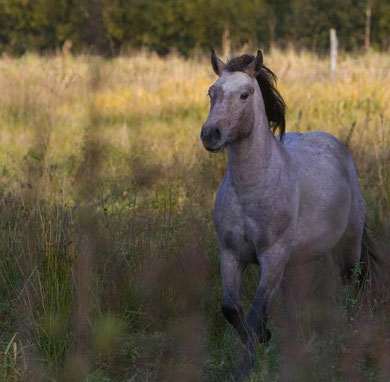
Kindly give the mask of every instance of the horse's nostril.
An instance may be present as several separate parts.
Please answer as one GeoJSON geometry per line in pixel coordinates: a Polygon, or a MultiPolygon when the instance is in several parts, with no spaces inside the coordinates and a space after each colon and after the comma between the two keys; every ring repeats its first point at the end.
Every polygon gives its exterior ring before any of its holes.
{"type": "Polygon", "coordinates": [[[209,145],[214,145],[220,141],[222,134],[220,128],[214,125],[211,126],[204,126],[201,130],[200,137],[203,142],[208,144],[209,145]]]}

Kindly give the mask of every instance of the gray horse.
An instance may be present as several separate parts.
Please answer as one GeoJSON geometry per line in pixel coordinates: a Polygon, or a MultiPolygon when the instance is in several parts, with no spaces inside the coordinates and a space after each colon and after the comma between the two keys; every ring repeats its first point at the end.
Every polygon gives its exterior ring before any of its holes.
{"type": "Polygon", "coordinates": [[[223,292],[223,313],[238,333],[246,349],[235,380],[243,380],[249,375],[254,363],[254,346],[257,341],[264,342],[272,336],[266,326],[271,304],[283,280],[286,269],[293,269],[293,265],[306,263],[314,259],[332,252],[341,252],[340,269],[342,276],[349,280],[354,265],[361,260],[362,237],[365,225],[365,207],[354,163],[346,146],[333,136],[325,132],[285,133],[285,103],[275,86],[276,77],[263,63],[262,52],[258,51],[257,56],[245,55],[233,58],[226,64],[213,53],[211,57],[212,67],[219,78],[209,89],[211,104],[209,115],[201,131],[201,139],[205,148],[212,152],[218,152],[226,147],[228,152],[228,168],[217,194],[214,213],[214,222],[221,249],[221,269],[223,292]],[[243,272],[249,263],[261,264],[261,276],[255,299],[246,318],[243,313],[240,300],[240,288],[243,272]],[[277,128],[281,132],[278,140],[274,135],[277,128]]]}

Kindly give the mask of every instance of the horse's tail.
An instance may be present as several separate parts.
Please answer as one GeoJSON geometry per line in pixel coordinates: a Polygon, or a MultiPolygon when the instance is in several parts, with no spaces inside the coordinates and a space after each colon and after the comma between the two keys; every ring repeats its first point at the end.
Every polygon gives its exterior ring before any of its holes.
{"type": "Polygon", "coordinates": [[[378,255],[378,250],[372,237],[374,233],[373,230],[368,227],[365,222],[362,239],[361,265],[361,271],[358,278],[360,286],[368,286],[372,289],[376,289],[381,286],[384,282],[385,263],[383,259],[378,255]]]}

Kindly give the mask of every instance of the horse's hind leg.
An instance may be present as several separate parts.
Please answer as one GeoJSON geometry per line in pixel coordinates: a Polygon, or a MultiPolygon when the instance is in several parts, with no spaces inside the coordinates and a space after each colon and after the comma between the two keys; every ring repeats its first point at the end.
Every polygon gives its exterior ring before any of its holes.
{"type": "Polygon", "coordinates": [[[352,277],[355,265],[361,261],[362,240],[363,236],[365,221],[365,210],[363,197],[353,163],[351,163],[350,173],[352,194],[351,207],[349,214],[347,226],[343,236],[333,251],[338,257],[340,264],[340,271],[343,283],[350,281],[352,277]]]}
{"type": "Polygon", "coordinates": [[[298,337],[299,325],[299,313],[306,295],[308,285],[311,279],[313,271],[313,263],[309,263],[292,266],[287,266],[285,270],[281,284],[281,288],[283,296],[284,310],[286,314],[285,327],[286,335],[284,336],[290,340],[294,340],[298,337]]]}
{"type": "Polygon", "coordinates": [[[301,330],[299,316],[308,293],[308,286],[312,278],[314,265],[311,262],[309,263],[286,267],[281,284],[281,288],[283,296],[283,310],[285,314],[282,320],[281,352],[283,357],[281,372],[281,381],[288,381],[292,379],[291,374],[292,370],[296,370],[302,360],[304,348],[303,344],[299,340],[299,334],[301,330]]]}
{"type": "Polygon", "coordinates": [[[336,246],[332,252],[337,256],[340,266],[340,273],[343,283],[349,282],[352,278],[354,268],[359,261],[360,263],[361,257],[362,239],[364,226],[364,222],[363,224],[350,224],[342,238],[336,246]]]}

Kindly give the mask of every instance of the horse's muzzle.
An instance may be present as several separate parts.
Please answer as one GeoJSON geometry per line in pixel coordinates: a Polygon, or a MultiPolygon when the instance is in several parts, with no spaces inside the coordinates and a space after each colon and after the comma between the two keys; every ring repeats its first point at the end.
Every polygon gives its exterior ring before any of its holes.
{"type": "Polygon", "coordinates": [[[217,152],[222,150],[224,146],[224,144],[222,141],[222,135],[221,130],[218,126],[214,125],[209,126],[205,125],[202,128],[201,132],[200,137],[205,148],[209,151],[213,152],[217,152]]]}

